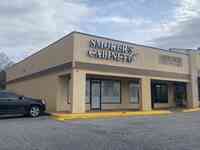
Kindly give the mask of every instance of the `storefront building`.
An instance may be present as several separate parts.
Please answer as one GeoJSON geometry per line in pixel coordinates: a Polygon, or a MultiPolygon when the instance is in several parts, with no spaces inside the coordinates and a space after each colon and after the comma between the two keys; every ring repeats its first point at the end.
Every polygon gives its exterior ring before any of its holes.
{"type": "Polygon", "coordinates": [[[195,108],[199,107],[199,86],[200,54],[198,50],[184,50],[178,51],[174,49],[168,50],[164,50],[152,47],[135,44],[87,34],[78,32],[72,32],[66,36],[6,70],[7,76],[7,89],[22,95],[29,96],[46,100],[48,111],[63,111],[75,113],[80,113],[88,111],[112,111],[125,110],[136,111],[134,110],[150,111],[153,109],[159,109],[180,107],[195,108]]]}

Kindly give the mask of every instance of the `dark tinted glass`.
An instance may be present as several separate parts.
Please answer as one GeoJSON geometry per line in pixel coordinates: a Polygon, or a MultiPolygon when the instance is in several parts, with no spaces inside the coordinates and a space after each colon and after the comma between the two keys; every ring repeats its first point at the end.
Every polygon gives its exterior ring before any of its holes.
{"type": "Polygon", "coordinates": [[[0,99],[11,98],[18,98],[18,97],[15,93],[5,92],[0,92],[0,99]]]}
{"type": "Polygon", "coordinates": [[[153,92],[154,90],[153,94],[154,102],[157,103],[168,103],[168,85],[167,84],[163,84],[157,83],[153,85],[153,92]]]}

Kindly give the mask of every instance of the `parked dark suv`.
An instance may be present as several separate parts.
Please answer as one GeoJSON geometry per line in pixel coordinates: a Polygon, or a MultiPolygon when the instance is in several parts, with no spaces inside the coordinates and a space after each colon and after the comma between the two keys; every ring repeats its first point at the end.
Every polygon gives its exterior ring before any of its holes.
{"type": "Polygon", "coordinates": [[[33,117],[37,117],[45,111],[45,102],[42,100],[32,98],[23,96],[20,96],[14,93],[7,91],[0,91],[0,114],[22,114],[33,117]]]}

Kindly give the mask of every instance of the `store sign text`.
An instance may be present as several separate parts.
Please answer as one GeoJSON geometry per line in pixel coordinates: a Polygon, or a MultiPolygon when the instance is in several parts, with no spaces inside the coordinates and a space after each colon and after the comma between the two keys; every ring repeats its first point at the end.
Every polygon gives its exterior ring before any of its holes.
{"type": "Polygon", "coordinates": [[[179,67],[182,66],[182,59],[179,57],[172,56],[166,55],[160,55],[159,58],[161,64],[170,65],[179,67]]]}
{"type": "Polygon", "coordinates": [[[120,62],[133,63],[131,62],[135,61],[136,57],[137,54],[134,52],[134,48],[129,46],[125,44],[117,44],[112,42],[104,41],[100,41],[92,39],[92,40],[89,41],[89,49],[88,54],[90,57],[102,59],[109,60],[118,61],[116,62],[120,62]]]}

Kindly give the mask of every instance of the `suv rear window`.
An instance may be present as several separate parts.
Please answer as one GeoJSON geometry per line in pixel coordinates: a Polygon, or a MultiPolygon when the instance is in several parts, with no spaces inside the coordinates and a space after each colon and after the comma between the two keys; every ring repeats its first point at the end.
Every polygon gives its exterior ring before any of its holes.
{"type": "Polygon", "coordinates": [[[5,92],[0,92],[0,99],[9,98],[18,98],[18,97],[15,93],[5,92]]]}

